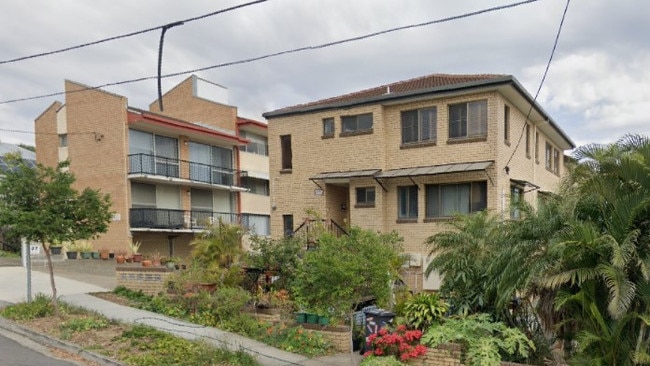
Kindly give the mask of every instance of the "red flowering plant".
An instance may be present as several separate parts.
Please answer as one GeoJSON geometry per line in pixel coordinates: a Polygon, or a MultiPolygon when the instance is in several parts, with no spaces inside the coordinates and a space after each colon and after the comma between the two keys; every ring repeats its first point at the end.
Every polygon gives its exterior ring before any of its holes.
{"type": "Polygon", "coordinates": [[[378,356],[393,356],[399,360],[404,361],[426,354],[427,347],[418,343],[422,335],[422,331],[418,330],[408,330],[405,325],[400,325],[392,332],[383,327],[378,333],[373,333],[368,337],[367,344],[371,350],[365,353],[364,358],[371,355],[378,356]]]}

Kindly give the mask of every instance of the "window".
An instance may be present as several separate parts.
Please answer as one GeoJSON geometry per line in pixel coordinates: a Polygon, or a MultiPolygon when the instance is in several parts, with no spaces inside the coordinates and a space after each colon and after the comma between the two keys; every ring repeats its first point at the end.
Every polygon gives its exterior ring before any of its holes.
{"type": "Polygon", "coordinates": [[[460,138],[482,136],[487,136],[487,100],[483,100],[466,103],[449,105],[449,138],[460,138]]]}
{"type": "Polygon", "coordinates": [[[418,215],[418,186],[403,186],[398,188],[398,209],[399,207],[398,218],[401,219],[417,219],[418,215]]]}
{"type": "Polygon", "coordinates": [[[373,125],[373,116],[372,113],[357,115],[349,116],[341,116],[342,134],[349,133],[361,132],[372,131],[373,125]]]}
{"type": "Polygon", "coordinates": [[[261,135],[256,134],[249,132],[243,131],[239,134],[250,141],[248,144],[241,147],[241,151],[247,152],[259,155],[268,156],[268,141],[266,137],[261,135]]]}
{"type": "Polygon", "coordinates": [[[525,149],[526,157],[529,158],[530,158],[530,147],[531,149],[530,140],[530,126],[531,125],[527,124],[525,126],[525,149]]]}
{"type": "Polygon", "coordinates": [[[534,140],[535,145],[535,149],[534,153],[535,155],[535,159],[536,163],[539,163],[539,134],[537,131],[535,134],[535,142],[534,140]]]}
{"type": "Polygon", "coordinates": [[[67,135],[68,134],[60,134],[59,137],[59,147],[66,147],[68,146],[67,135]]]}
{"type": "Polygon", "coordinates": [[[266,236],[270,235],[270,218],[268,215],[244,214],[242,214],[242,226],[249,230],[250,234],[255,235],[262,236],[266,236]]]}
{"type": "Polygon", "coordinates": [[[129,129],[129,151],[130,173],[145,173],[170,177],[179,177],[180,171],[178,157],[178,139],[137,130],[129,129]]]}
{"type": "Polygon", "coordinates": [[[510,197],[510,219],[520,219],[521,215],[520,209],[520,205],[522,198],[523,193],[523,189],[519,187],[515,186],[511,186],[510,197]]]}
{"type": "Polygon", "coordinates": [[[553,149],[551,145],[547,142],[545,145],[545,166],[547,170],[552,171],[552,163],[553,165],[552,158],[552,151],[553,149]]]}
{"type": "Polygon", "coordinates": [[[241,177],[241,183],[243,187],[249,189],[249,193],[261,195],[269,196],[269,181],[264,179],[260,179],[251,177],[241,177]]]}
{"type": "Polygon", "coordinates": [[[333,137],[335,133],[334,118],[326,118],[322,120],[323,126],[323,137],[333,137]]]}
{"type": "Polygon", "coordinates": [[[510,107],[506,105],[505,107],[504,105],[504,141],[509,144],[510,136],[510,107]]]}
{"type": "Polygon", "coordinates": [[[360,187],[356,189],[356,204],[360,206],[374,206],[375,202],[375,187],[360,187]]]}
{"type": "Polygon", "coordinates": [[[134,208],[156,208],[156,186],[150,184],[131,182],[131,206],[134,208]]]}
{"type": "Polygon", "coordinates": [[[467,183],[439,185],[441,184],[426,185],[426,218],[449,217],[455,214],[465,214],[486,209],[487,205],[487,183],[485,182],[475,182],[467,183]]]}
{"type": "Polygon", "coordinates": [[[233,155],[231,149],[194,142],[190,142],[189,147],[189,152],[190,162],[189,167],[190,179],[207,183],[227,185],[233,185],[233,155]]]}
{"type": "Polygon", "coordinates": [[[437,111],[436,107],[417,110],[405,111],[401,112],[402,144],[416,143],[419,142],[436,141],[437,119],[437,111]]]}
{"type": "Polygon", "coordinates": [[[280,167],[284,170],[292,170],[292,152],[291,139],[291,135],[280,135],[281,145],[281,162],[282,166],[280,167]]]}
{"type": "Polygon", "coordinates": [[[558,149],[553,149],[553,172],[557,175],[559,175],[560,159],[560,154],[558,149]]]}
{"type": "Polygon", "coordinates": [[[283,224],[284,236],[287,237],[291,237],[294,235],[293,226],[293,215],[283,215],[283,224]]]}

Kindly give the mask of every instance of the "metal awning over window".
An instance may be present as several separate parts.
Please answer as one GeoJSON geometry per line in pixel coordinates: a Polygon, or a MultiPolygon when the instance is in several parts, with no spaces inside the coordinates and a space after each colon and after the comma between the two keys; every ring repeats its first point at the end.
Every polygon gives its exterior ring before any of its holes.
{"type": "Polygon", "coordinates": [[[525,187],[531,187],[531,188],[524,191],[523,193],[527,193],[536,190],[540,189],[541,187],[533,183],[529,182],[525,180],[514,179],[510,179],[510,181],[514,184],[523,187],[525,190],[525,187]]]}
{"type": "Polygon", "coordinates": [[[373,177],[377,173],[381,171],[381,169],[370,169],[366,170],[362,170],[341,172],[334,172],[320,173],[310,178],[310,180],[322,180],[326,181],[331,180],[339,180],[352,178],[373,177]]]}
{"type": "Polygon", "coordinates": [[[374,177],[377,178],[388,178],[411,177],[419,176],[443,174],[461,172],[465,172],[485,170],[488,167],[493,164],[493,161],[485,161],[481,162],[462,163],[438,165],[410,168],[391,169],[381,172],[374,177]]]}

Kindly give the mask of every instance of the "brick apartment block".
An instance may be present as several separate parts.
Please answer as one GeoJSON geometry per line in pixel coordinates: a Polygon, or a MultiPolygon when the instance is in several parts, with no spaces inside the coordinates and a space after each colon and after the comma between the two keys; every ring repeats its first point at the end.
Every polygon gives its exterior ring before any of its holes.
{"type": "Polygon", "coordinates": [[[76,189],[90,187],[111,195],[114,215],[108,231],[92,242],[96,248],[124,250],[130,240],[142,242],[143,253],[157,251],[163,255],[186,256],[190,250],[188,243],[211,222],[221,219],[227,222],[241,223],[262,234],[268,234],[269,220],[267,127],[265,123],[238,117],[236,107],[227,104],[227,89],[192,75],[163,95],[163,112],[157,99],[145,110],[129,107],[127,98],[65,80],[65,104],[56,101],[35,120],[37,162],[52,166],[65,159],[70,159],[70,170],[77,178],[76,189]]]}
{"type": "Polygon", "coordinates": [[[448,223],[454,213],[465,213],[486,209],[504,219],[516,218],[518,212],[511,209],[511,202],[522,199],[535,206],[538,199],[555,190],[566,171],[563,151],[574,147],[574,143],[535,101],[512,75],[453,75],[435,74],[264,113],[269,129],[271,208],[271,236],[278,237],[297,229],[306,216],[306,210],[311,209],[342,226],[353,226],[385,232],[397,231],[404,239],[405,250],[412,258],[402,277],[412,289],[436,290],[441,282],[435,274],[426,279],[422,271],[428,263],[428,251],[424,244],[426,237],[450,228],[448,223]]]}

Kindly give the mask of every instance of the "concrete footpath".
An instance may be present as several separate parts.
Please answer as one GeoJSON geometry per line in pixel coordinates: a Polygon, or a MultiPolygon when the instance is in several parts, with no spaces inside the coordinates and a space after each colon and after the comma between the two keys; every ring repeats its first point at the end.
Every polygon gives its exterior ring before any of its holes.
{"type": "MultiPolygon", "coordinates": [[[[102,314],[109,318],[123,322],[147,325],[187,339],[197,340],[201,339],[220,347],[224,346],[232,350],[241,349],[254,356],[262,366],[292,365],[316,366],[335,365],[347,365],[354,366],[360,364],[361,356],[357,353],[336,355],[310,359],[304,356],[284,351],[254,340],[235,334],[178,320],[150,312],[124,306],[95,297],[87,293],[108,291],[113,290],[115,278],[113,261],[87,260],[81,262],[67,261],[73,263],[55,263],[55,279],[58,292],[61,300],[102,314]],[[84,274],[80,266],[86,266],[84,274]],[[112,266],[112,279],[110,277],[112,266]],[[101,277],[102,281],[96,281],[101,277]],[[106,288],[97,284],[103,284],[106,288]]],[[[20,266],[20,260],[0,258],[0,304],[26,301],[26,270],[20,266]]],[[[45,266],[33,266],[32,277],[32,294],[40,292],[51,295],[50,281],[45,266]]],[[[104,364],[117,364],[112,362],[104,364]]],[[[38,338],[33,340],[39,342],[38,338]]]]}

